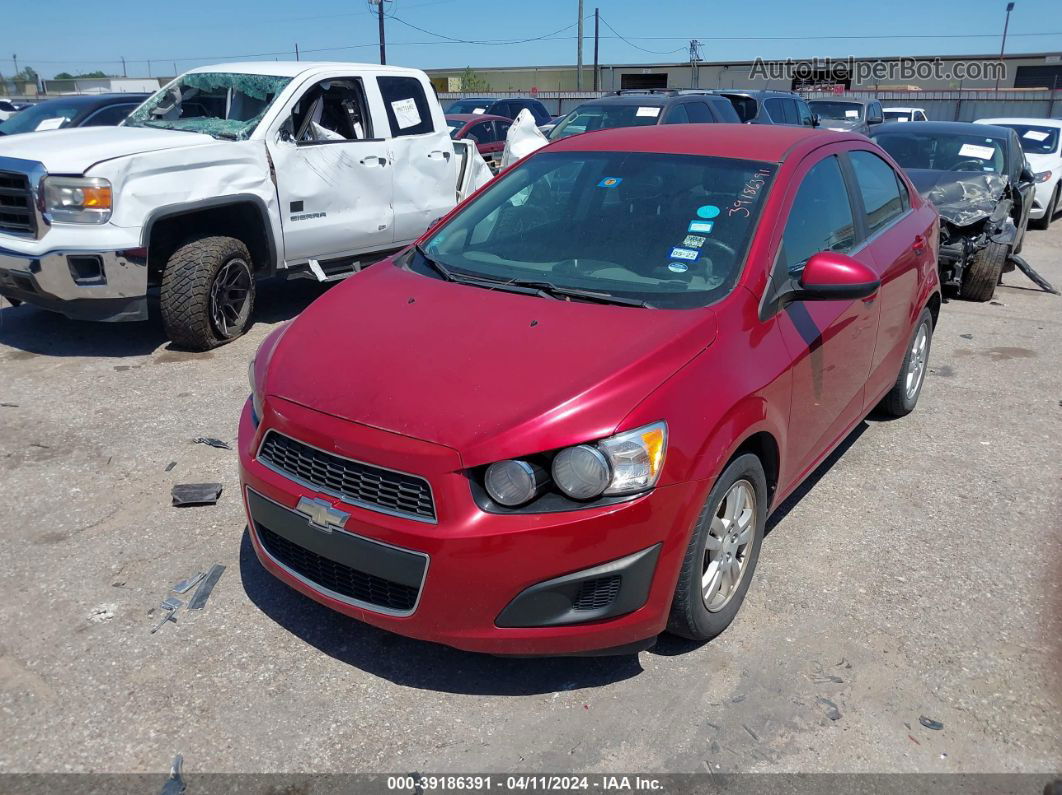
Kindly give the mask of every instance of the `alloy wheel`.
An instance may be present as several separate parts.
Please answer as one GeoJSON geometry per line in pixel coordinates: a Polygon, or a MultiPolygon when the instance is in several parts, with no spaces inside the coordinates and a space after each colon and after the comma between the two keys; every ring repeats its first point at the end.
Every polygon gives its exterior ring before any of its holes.
{"type": "Polygon", "coordinates": [[[247,319],[250,306],[250,292],[252,276],[249,265],[244,259],[237,257],[227,261],[218,273],[211,287],[210,300],[211,319],[216,330],[221,337],[227,338],[240,331],[247,319]]]}
{"type": "Polygon", "coordinates": [[[905,384],[905,394],[908,401],[913,400],[918,393],[924,378],[928,356],[929,330],[927,324],[923,323],[919,327],[911,346],[905,384]]]}
{"type": "Polygon", "coordinates": [[[702,597],[708,612],[717,612],[726,606],[737,591],[744,577],[749,559],[757,515],[755,489],[748,480],[739,480],[732,485],[723,498],[709,526],[705,546],[701,583],[702,597]]]}

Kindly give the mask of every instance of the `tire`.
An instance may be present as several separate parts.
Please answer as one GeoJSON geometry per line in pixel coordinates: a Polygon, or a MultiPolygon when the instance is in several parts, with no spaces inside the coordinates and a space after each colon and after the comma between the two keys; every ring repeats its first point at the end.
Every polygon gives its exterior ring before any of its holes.
{"type": "Polygon", "coordinates": [[[992,298],[997,284],[1002,273],[1009,249],[1009,245],[991,242],[987,246],[976,253],[964,271],[960,291],[960,297],[966,300],[985,302],[992,298]]]}
{"type": "MultiPolygon", "coordinates": [[[[755,570],[765,526],[767,510],[767,487],[763,467],[755,455],[743,454],[732,461],[723,471],[710,492],[692,533],[682,565],[668,621],[668,632],[696,641],[708,641],[723,632],[734,619],[745,597],[755,570]],[[747,526],[748,536],[747,544],[731,547],[739,572],[736,586],[730,581],[728,594],[724,600],[720,589],[712,587],[707,601],[702,591],[702,579],[711,563],[707,555],[724,555],[730,544],[720,542],[715,550],[707,549],[709,538],[726,537],[727,521],[718,515],[727,512],[729,498],[734,499],[737,488],[743,491],[748,514],[744,525],[739,521],[737,530],[747,526]],[[753,495],[755,504],[748,509],[748,495],[753,495]]],[[[718,583],[718,578],[713,578],[712,585],[718,583]]]]}
{"type": "Polygon", "coordinates": [[[254,305],[255,285],[252,261],[246,245],[235,238],[215,236],[192,241],[175,250],[167,262],[163,275],[160,295],[161,313],[166,334],[178,346],[197,351],[205,351],[241,336],[249,327],[254,305]]]}
{"type": "Polygon", "coordinates": [[[911,336],[896,382],[879,404],[878,409],[891,416],[899,418],[907,415],[915,408],[925,379],[933,334],[933,320],[931,312],[926,307],[919,317],[911,336]]]}
{"type": "Polygon", "coordinates": [[[1062,190],[1062,183],[1061,181],[1054,191],[1045,212],[1044,216],[1040,219],[1029,221],[1029,226],[1039,230],[1047,230],[1050,226],[1052,219],[1058,208],[1059,195],[1062,190]]]}

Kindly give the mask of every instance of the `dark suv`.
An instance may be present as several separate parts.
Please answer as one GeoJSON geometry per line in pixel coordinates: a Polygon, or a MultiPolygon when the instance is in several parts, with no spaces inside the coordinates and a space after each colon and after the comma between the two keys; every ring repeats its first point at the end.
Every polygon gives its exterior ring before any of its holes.
{"type": "Polygon", "coordinates": [[[647,90],[621,90],[588,101],[578,106],[557,122],[547,136],[553,140],[579,133],[618,127],[647,126],[658,124],[702,123],[740,123],[740,118],[729,101],[705,91],[670,89],[651,89],[647,90]]]}
{"type": "Polygon", "coordinates": [[[446,109],[446,114],[450,115],[465,114],[483,114],[499,116],[514,120],[521,110],[528,109],[534,118],[536,125],[544,125],[552,123],[552,117],[542,102],[536,99],[521,97],[498,98],[494,97],[473,97],[456,100],[446,109]]]}
{"type": "Polygon", "coordinates": [[[734,107],[741,121],[745,123],[787,125],[815,127],[818,123],[808,103],[798,95],[791,92],[763,90],[720,90],[713,92],[728,99],[734,107]]]}

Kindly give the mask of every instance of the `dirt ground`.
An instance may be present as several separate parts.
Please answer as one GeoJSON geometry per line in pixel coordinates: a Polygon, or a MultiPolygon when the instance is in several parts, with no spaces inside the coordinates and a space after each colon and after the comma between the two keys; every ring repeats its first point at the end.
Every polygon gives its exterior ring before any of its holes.
{"type": "MultiPolygon", "coordinates": [[[[475,655],[393,636],[331,613],[266,575],[251,552],[238,497],[235,453],[190,443],[197,435],[232,440],[247,391],[246,363],[270,328],[304,308],[323,288],[303,283],[265,285],[259,294],[262,319],[245,338],[208,354],[171,351],[156,324],[108,326],[72,322],[29,307],[0,308],[0,539],[4,572],[0,622],[0,771],[165,771],[176,752],[184,753],[187,771],[758,771],[1053,772],[1062,768],[1062,300],[1039,291],[1020,274],[1009,274],[994,303],[944,305],[921,404],[909,419],[865,422],[771,521],[753,588],[735,624],[714,643],[697,646],[665,638],[651,651],[623,658],[514,660],[475,655]],[[171,583],[217,562],[227,568],[205,610],[148,634],[171,583]],[[215,480],[226,486],[218,506],[186,509],[170,507],[172,484],[215,480]],[[921,726],[920,715],[943,722],[939,732],[921,726]]],[[[1030,231],[1024,254],[1049,279],[1062,286],[1062,221],[1048,232],[1030,231]]]]}

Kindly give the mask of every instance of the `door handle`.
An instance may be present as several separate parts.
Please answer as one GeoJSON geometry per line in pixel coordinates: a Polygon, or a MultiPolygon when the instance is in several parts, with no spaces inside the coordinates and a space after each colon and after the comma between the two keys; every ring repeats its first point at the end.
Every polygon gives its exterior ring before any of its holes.
{"type": "Polygon", "coordinates": [[[917,234],[915,240],[912,246],[912,250],[919,255],[925,252],[928,242],[925,236],[921,234],[917,234]]]}
{"type": "Polygon", "coordinates": [[[360,160],[360,163],[367,166],[372,165],[386,166],[388,162],[386,158],[379,156],[368,156],[360,160]]]}
{"type": "Polygon", "coordinates": [[[428,153],[428,158],[436,159],[440,156],[446,161],[448,161],[451,155],[451,153],[440,150],[434,150],[428,153]]]}

